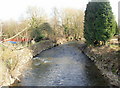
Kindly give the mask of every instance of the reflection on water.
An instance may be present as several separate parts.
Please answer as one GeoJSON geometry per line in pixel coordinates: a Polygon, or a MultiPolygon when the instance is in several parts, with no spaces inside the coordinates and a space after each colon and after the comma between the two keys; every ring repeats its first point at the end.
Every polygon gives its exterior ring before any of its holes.
{"type": "MultiPolygon", "coordinates": [[[[24,86],[93,86],[108,85],[108,83],[104,77],[101,74],[94,64],[82,53],[76,48],[68,45],[63,45],[47,50],[43,52],[33,59],[32,63],[27,66],[26,65],[26,69],[22,77],[21,76],[21,81],[19,84],[19,85],[24,86]]],[[[16,85],[18,85],[17,83],[16,85]]]]}

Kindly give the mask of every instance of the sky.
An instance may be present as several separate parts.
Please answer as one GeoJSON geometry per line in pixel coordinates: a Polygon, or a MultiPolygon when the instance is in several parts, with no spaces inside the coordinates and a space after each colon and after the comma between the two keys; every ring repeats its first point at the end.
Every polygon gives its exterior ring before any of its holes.
{"type": "MultiPolygon", "coordinates": [[[[46,13],[50,15],[52,11],[53,8],[55,7],[59,9],[66,8],[73,8],[78,9],[85,10],[87,4],[89,0],[0,0],[0,20],[3,21],[7,20],[12,19],[18,20],[25,17],[25,15],[26,11],[29,6],[36,6],[42,8],[46,11],[46,13]]],[[[116,18],[117,21],[118,18],[118,1],[120,1],[120,0],[109,0],[111,4],[114,14],[116,18]]]]}

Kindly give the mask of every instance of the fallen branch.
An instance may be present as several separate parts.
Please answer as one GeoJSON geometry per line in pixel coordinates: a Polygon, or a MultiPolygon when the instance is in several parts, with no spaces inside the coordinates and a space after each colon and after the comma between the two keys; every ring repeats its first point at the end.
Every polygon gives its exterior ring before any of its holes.
{"type": "Polygon", "coordinates": [[[4,40],[6,41],[12,39],[16,37],[25,31],[29,29],[28,28],[27,26],[25,29],[13,36],[7,39],[4,40]]]}
{"type": "MultiPolygon", "coordinates": [[[[25,31],[28,30],[28,27],[27,27],[20,32],[13,36],[9,38],[4,40],[5,41],[7,41],[16,37],[25,31]]],[[[17,48],[12,46],[11,48],[10,46],[5,44],[2,42],[0,42],[0,44],[12,50],[15,50],[13,49],[19,50],[24,48],[26,47],[24,47],[17,49],[17,48]]]]}

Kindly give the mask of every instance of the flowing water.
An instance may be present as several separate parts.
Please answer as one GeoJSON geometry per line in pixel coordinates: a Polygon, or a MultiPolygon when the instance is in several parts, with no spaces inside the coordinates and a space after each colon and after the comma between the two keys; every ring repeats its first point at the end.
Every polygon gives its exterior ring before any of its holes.
{"type": "Polygon", "coordinates": [[[77,47],[71,46],[67,44],[63,45],[61,45],[57,47],[55,47],[51,49],[44,51],[37,56],[38,57],[33,58],[32,62],[30,65],[26,66],[26,70],[24,72],[22,77],[21,75],[21,81],[19,84],[19,85],[24,86],[106,86],[108,85],[108,81],[102,76],[100,72],[91,60],[80,51],[77,47]]]}

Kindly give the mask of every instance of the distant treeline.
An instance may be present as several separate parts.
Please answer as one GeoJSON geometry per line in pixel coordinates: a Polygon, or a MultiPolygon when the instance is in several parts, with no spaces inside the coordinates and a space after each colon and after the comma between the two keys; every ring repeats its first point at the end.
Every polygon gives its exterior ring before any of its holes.
{"type": "Polygon", "coordinates": [[[9,38],[15,35],[20,32],[25,28],[27,27],[27,30],[17,36],[13,39],[13,41],[25,39],[36,40],[34,41],[39,42],[41,40],[48,39],[55,40],[59,38],[65,38],[69,40],[77,39],[81,39],[83,36],[83,28],[84,12],[80,10],[72,9],[68,8],[68,9],[59,10],[56,8],[53,9],[53,12],[51,18],[48,18],[48,17],[42,9],[35,7],[29,7],[27,10],[26,15],[27,13],[27,18],[22,20],[18,22],[14,20],[5,21],[3,22],[2,31],[2,40],[9,38]]]}

